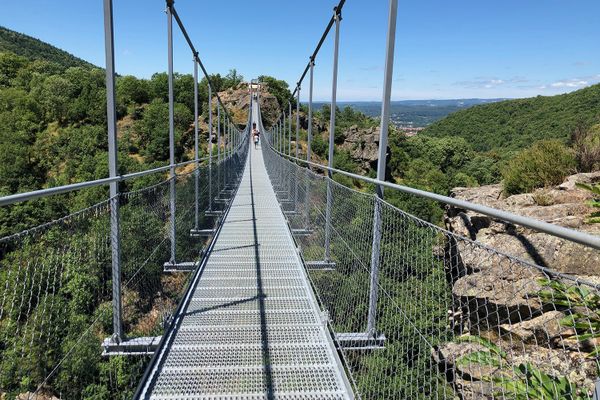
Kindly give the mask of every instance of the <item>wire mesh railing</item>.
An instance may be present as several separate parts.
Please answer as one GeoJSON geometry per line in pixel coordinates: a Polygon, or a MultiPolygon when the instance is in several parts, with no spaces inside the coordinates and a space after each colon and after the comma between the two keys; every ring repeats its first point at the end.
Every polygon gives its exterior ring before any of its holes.
{"type": "MultiPolygon", "coordinates": [[[[34,394],[53,396],[66,399],[90,398],[105,399],[130,399],[150,359],[151,352],[138,357],[122,356],[102,357],[102,341],[112,335],[112,291],[110,207],[112,201],[108,200],[60,219],[23,232],[0,239],[0,395],[14,398],[19,395],[34,399],[34,394]]],[[[171,178],[160,183],[139,190],[119,193],[120,213],[123,330],[127,339],[160,335],[168,324],[188,283],[189,273],[181,272],[164,273],[164,263],[169,260],[172,237],[169,210],[171,178]]],[[[203,164],[193,171],[176,175],[176,219],[175,242],[179,258],[198,262],[209,239],[190,235],[190,230],[195,227],[196,179],[198,184],[199,227],[213,227],[214,218],[204,213],[210,206],[213,212],[225,209],[227,203],[213,201],[227,188],[235,188],[240,179],[247,148],[247,139],[243,141],[219,163],[203,164]]]]}
{"type": "Polygon", "coordinates": [[[311,281],[323,309],[328,314],[330,327],[354,383],[356,395],[364,399],[592,399],[598,378],[600,345],[600,277],[566,275],[486,246],[404,212],[374,195],[349,188],[280,156],[267,144],[262,146],[267,170],[300,249],[311,281]],[[378,268],[375,278],[372,268],[374,224],[374,212],[380,216],[378,268]],[[325,249],[328,189],[331,197],[329,251],[325,249]]]}

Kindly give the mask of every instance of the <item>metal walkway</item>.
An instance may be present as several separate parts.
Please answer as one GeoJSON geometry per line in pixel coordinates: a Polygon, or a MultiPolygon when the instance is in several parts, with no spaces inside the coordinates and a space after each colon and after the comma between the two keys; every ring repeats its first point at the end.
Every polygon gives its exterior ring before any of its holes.
{"type": "MultiPolygon", "coordinates": [[[[159,350],[140,397],[150,399],[275,399],[346,399],[354,396],[310,286],[302,263],[265,169],[261,150],[251,145],[242,181],[206,261],[195,277],[180,314],[159,350]]],[[[252,116],[257,120],[256,107],[252,116]]]]}

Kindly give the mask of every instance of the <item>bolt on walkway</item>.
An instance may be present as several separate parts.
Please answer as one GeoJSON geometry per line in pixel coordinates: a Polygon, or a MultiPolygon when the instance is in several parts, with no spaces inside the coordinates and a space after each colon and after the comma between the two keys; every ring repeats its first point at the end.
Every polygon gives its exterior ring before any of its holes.
{"type": "MultiPolygon", "coordinates": [[[[207,259],[196,276],[181,311],[159,352],[145,383],[140,399],[239,399],[243,398],[262,399],[344,399],[353,397],[351,388],[319,309],[300,258],[267,174],[260,149],[251,145],[242,181],[207,259]]],[[[253,112],[256,122],[256,106],[253,112]]]]}

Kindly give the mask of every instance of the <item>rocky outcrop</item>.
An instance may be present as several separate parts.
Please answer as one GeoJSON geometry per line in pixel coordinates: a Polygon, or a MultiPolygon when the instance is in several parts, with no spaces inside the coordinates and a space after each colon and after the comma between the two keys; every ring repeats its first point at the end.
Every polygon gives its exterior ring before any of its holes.
{"type": "Polygon", "coordinates": [[[378,127],[364,128],[360,128],[356,125],[352,125],[344,134],[345,139],[341,147],[344,150],[348,151],[353,160],[357,161],[360,165],[364,172],[377,168],[379,137],[379,133],[380,131],[378,127]]]}
{"type": "MultiPolygon", "coordinates": [[[[566,240],[501,221],[476,213],[454,207],[448,207],[445,222],[448,230],[476,241],[502,252],[559,272],[577,275],[600,275],[600,252],[585,247],[566,240]]],[[[595,210],[586,203],[593,197],[590,192],[575,187],[575,182],[600,183],[600,172],[585,174],[579,174],[568,177],[564,183],[554,188],[539,190],[533,193],[515,195],[503,198],[501,185],[492,185],[473,188],[454,188],[452,196],[456,198],[487,206],[600,236],[600,224],[586,224],[586,218],[595,210]]],[[[477,260],[467,251],[459,249],[465,269],[477,270],[477,260]]]]}
{"type": "MultiPolygon", "coordinates": [[[[491,383],[503,379],[524,381],[515,368],[528,365],[552,377],[565,377],[581,391],[590,393],[597,375],[594,360],[588,353],[600,348],[600,339],[576,331],[600,320],[598,305],[600,277],[600,252],[568,241],[456,207],[447,207],[445,220],[446,228],[455,235],[448,236],[442,259],[446,262],[447,279],[452,287],[453,309],[448,312],[455,333],[485,338],[496,347],[496,353],[480,342],[447,342],[432,350],[432,359],[462,399],[490,399],[499,388],[491,383]],[[550,279],[559,286],[547,286],[550,279]],[[490,358],[496,358],[499,363],[490,363],[490,358]],[[570,278],[556,273],[568,274],[570,278]]],[[[593,194],[576,186],[576,182],[600,183],[600,172],[569,176],[560,186],[530,193],[504,197],[501,185],[453,189],[453,197],[600,236],[600,224],[588,224],[585,219],[595,210],[587,204],[593,194]]]]}
{"type": "Polygon", "coordinates": [[[508,342],[497,343],[496,352],[478,343],[460,342],[449,342],[432,350],[432,359],[462,399],[484,399],[503,398],[507,394],[501,382],[523,381],[523,376],[515,371],[511,366],[523,366],[527,365],[531,368],[553,377],[564,376],[581,391],[588,393],[594,388],[594,377],[596,373],[596,367],[595,360],[580,353],[569,352],[564,350],[539,347],[524,346],[520,348],[515,348],[508,342]]]}
{"type": "MultiPolygon", "coordinates": [[[[247,82],[242,82],[234,89],[230,89],[220,92],[219,91],[219,96],[224,105],[225,105],[232,115],[233,121],[235,124],[241,127],[246,126],[250,104],[250,96],[247,82]]],[[[216,108],[216,98],[213,102],[213,107],[216,108]]]]}

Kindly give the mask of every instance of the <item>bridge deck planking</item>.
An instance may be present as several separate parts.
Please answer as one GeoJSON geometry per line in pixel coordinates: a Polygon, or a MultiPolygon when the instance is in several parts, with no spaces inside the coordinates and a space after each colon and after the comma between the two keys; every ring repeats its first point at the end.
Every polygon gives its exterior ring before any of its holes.
{"type": "MultiPolygon", "coordinates": [[[[202,271],[191,288],[177,323],[161,348],[140,397],[147,399],[314,399],[346,399],[354,397],[317,303],[267,174],[260,150],[251,145],[241,183],[202,271]]],[[[256,107],[252,116],[257,120],[256,107]]]]}

